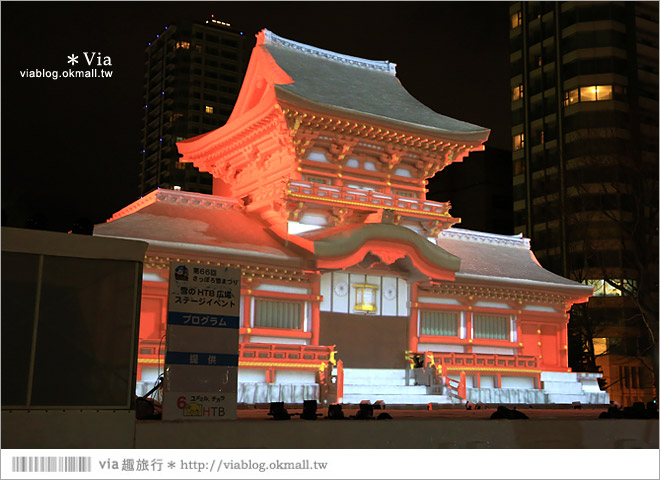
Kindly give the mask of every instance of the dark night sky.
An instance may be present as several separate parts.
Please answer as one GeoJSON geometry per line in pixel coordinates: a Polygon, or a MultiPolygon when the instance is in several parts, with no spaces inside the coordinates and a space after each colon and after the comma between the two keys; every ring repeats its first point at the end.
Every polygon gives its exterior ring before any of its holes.
{"type": "Polygon", "coordinates": [[[488,146],[510,150],[508,35],[508,5],[503,2],[207,2],[119,3],[3,2],[1,6],[2,30],[2,211],[6,225],[23,227],[28,217],[39,214],[46,218],[46,229],[67,231],[75,220],[84,217],[98,224],[137,198],[137,164],[140,148],[144,47],[169,23],[183,19],[204,20],[212,14],[244,32],[253,46],[255,34],[264,27],[283,37],[341,53],[376,60],[388,60],[397,63],[397,76],[410,93],[438,113],[493,129],[488,146]],[[113,79],[23,79],[18,72],[27,69],[67,70],[67,56],[95,51],[112,58],[113,79]]]}

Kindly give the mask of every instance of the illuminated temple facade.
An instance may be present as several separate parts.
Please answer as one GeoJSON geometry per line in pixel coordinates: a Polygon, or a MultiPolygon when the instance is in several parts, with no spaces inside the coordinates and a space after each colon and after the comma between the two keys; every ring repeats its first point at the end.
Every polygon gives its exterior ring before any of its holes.
{"type": "Polygon", "coordinates": [[[482,150],[490,130],[437,114],[413,98],[399,83],[393,63],[345,56],[288,40],[265,30],[259,33],[237,103],[226,126],[177,144],[183,161],[214,175],[213,195],[159,189],[147,195],[95,228],[95,235],[139,239],[149,242],[144,265],[138,372],[139,387],[145,388],[161,370],[166,331],[168,262],[239,267],[242,271],[238,401],[247,404],[275,401],[300,402],[305,399],[354,403],[381,400],[388,404],[413,404],[471,402],[556,403],[609,403],[608,395],[597,388],[597,374],[571,373],[567,360],[567,312],[573,303],[586,301],[593,289],[542,269],[530,249],[529,239],[476,232],[453,227],[461,220],[450,215],[450,204],[426,201],[426,181],[452,162],[461,162],[471,151],[482,150]]]}

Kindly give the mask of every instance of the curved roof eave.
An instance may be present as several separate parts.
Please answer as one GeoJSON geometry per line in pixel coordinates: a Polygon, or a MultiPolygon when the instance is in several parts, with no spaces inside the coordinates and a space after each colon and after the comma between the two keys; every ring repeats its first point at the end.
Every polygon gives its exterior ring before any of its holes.
{"type": "Polygon", "coordinates": [[[331,113],[341,114],[365,121],[376,121],[389,126],[410,130],[445,139],[452,139],[485,142],[488,138],[490,134],[490,129],[481,129],[465,132],[431,127],[423,124],[419,124],[348,108],[314,101],[275,85],[275,90],[278,100],[286,101],[302,107],[306,107],[331,113]]]}
{"type": "Polygon", "coordinates": [[[364,224],[351,229],[343,230],[328,235],[313,241],[315,254],[321,257],[335,257],[349,255],[355,252],[367,242],[375,240],[381,240],[412,244],[424,258],[434,265],[453,272],[459,271],[461,259],[432,243],[425,238],[407,228],[386,224],[364,224]]]}
{"type": "Polygon", "coordinates": [[[548,281],[543,281],[528,279],[506,277],[472,274],[456,272],[456,278],[459,279],[477,281],[486,281],[490,283],[497,283],[511,285],[540,288],[545,289],[551,288],[555,291],[559,291],[579,297],[588,297],[592,295],[593,291],[593,287],[575,282],[573,285],[565,283],[555,283],[548,281]]]}

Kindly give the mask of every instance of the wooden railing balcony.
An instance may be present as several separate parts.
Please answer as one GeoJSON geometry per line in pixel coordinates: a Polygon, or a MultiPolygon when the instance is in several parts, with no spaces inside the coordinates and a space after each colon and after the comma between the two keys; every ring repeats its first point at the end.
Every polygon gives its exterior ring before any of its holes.
{"type": "Polygon", "coordinates": [[[494,371],[503,370],[539,370],[538,358],[534,356],[508,355],[468,353],[455,353],[427,352],[432,353],[435,364],[443,366],[443,372],[447,370],[463,370],[468,371],[473,370],[477,371],[490,370],[494,371]]]}
{"type": "Polygon", "coordinates": [[[450,202],[441,203],[391,194],[339,186],[334,186],[301,181],[291,181],[287,184],[286,193],[287,198],[299,200],[304,199],[312,203],[318,203],[332,205],[346,205],[354,208],[367,210],[380,209],[387,209],[394,210],[403,215],[426,218],[435,218],[440,217],[451,218],[448,212],[450,208],[450,202]]]}
{"type": "Polygon", "coordinates": [[[239,367],[248,368],[267,368],[280,367],[294,369],[318,369],[331,360],[334,346],[297,345],[282,344],[239,343],[239,367]]]}

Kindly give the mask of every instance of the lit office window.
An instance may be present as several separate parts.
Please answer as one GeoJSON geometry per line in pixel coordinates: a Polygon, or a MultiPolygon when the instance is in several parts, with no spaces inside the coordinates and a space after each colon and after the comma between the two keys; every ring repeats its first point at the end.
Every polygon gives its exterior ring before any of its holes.
{"type": "Polygon", "coordinates": [[[593,86],[589,86],[585,87],[580,87],[580,102],[594,101],[598,100],[597,99],[597,87],[593,86]]]}
{"type": "Polygon", "coordinates": [[[513,137],[513,147],[514,151],[519,150],[524,148],[524,135],[522,132],[521,134],[515,135],[513,137]]]}
{"type": "Polygon", "coordinates": [[[580,102],[598,101],[611,100],[613,97],[613,85],[602,85],[594,86],[592,85],[570,90],[571,91],[564,92],[564,106],[568,106],[580,102]]]}
{"type": "Polygon", "coordinates": [[[511,28],[514,29],[522,24],[522,15],[521,11],[517,11],[511,15],[511,28]]]}
{"type": "Polygon", "coordinates": [[[190,43],[188,42],[177,42],[176,45],[176,49],[182,49],[189,50],[190,48],[190,43]]]}
{"type": "Polygon", "coordinates": [[[585,284],[594,287],[594,291],[593,296],[623,296],[622,290],[612,285],[612,283],[616,285],[621,285],[627,292],[634,292],[637,288],[637,281],[630,279],[612,279],[609,281],[602,279],[590,279],[582,281],[585,284]]]}
{"type": "Polygon", "coordinates": [[[568,91],[564,92],[564,106],[568,106],[579,102],[579,89],[575,89],[568,91]]]}
{"type": "Polygon", "coordinates": [[[594,354],[597,356],[602,354],[606,352],[608,348],[607,347],[607,338],[594,338],[593,340],[594,350],[594,354]]]}
{"type": "Polygon", "coordinates": [[[520,99],[523,98],[523,85],[521,84],[513,88],[513,91],[512,100],[515,101],[520,99]]]}
{"type": "Polygon", "coordinates": [[[205,108],[205,112],[211,114],[215,113],[214,112],[214,108],[215,107],[206,105],[205,108]]]}
{"type": "Polygon", "coordinates": [[[603,86],[599,86],[595,87],[596,91],[597,99],[599,101],[604,100],[608,100],[612,99],[612,85],[601,85],[603,86]]]}

